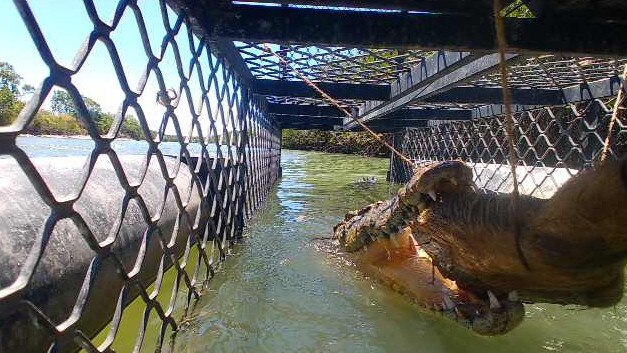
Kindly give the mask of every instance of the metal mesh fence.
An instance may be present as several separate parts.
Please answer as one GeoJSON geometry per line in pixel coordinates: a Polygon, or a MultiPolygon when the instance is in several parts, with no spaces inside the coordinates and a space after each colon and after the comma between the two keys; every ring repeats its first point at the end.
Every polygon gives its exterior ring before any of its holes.
{"type": "Polygon", "coordinates": [[[162,28],[150,27],[137,1],[119,1],[110,22],[102,18],[92,0],[84,0],[83,5],[93,28],[70,66],[60,64],[49,44],[56,39],[45,32],[27,1],[15,0],[14,6],[49,72],[11,125],[0,127],[0,162],[5,163],[3,180],[13,173],[18,176],[13,191],[21,188],[32,192],[12,200],[16,208],[11,216],[18,226],[6,225],[0,255],[0,265],[4,272],[0,279],[0,351],[116,351],[121,328],[124,317],[136,316],[136,323],[122,330],[132,330],[133,351],[166,351],[182,321],[233,242],[240,237],[245,222],[260,205],[279,174],[280,132],[265,112],[265,104],[256,100],[240,82],[223,58],[213,52],[208,40],[192,32],[189,18],[184,12],[174,13],[163,0],[155,0],[162,28]],[[73,170],[69,160],[32,159],[16,140],[34,123],[39,110],[56,88],[68,92],[77,111],[76,118],[87,133],[93,147],[82,164],[73,170]],[[109,129],[102,134],[81,90],[73,83],[97,45],[105,45],[124,97],[109,129]],[[146,64],[138,82],[129,82],[129,76],[113,37],[123,16],[130,16],[140,36],[146,64]],[[123,156],[119,134],[131,110],[136,113],[147,149],[142,158],[123,156]],[[161,104],[158,130],[151,131],[145,96],[161,104]],[[175,65],[176,77],[167,79],[164,73],[166,65],[175,65]],[[74,185],[56,172],[63,169],[76,179],[74,185]],[[158,91],[150,91],[146,84],[149,79],[157,81],[158,91]],[[164,32],[158,42],[150,41],[151,34],[164,32]],[[173,53],[174,61],[164,60],[165,52],[173,53]],[[132,304],[141,308],[134,314],[129,308],[132,304]],[[120,197],[111,202],[107,197],[116,193],[120,197]],[[19,219],[25,219],[26,228],[20,228],[19,219]],[[18,208],[21,204],[42,206],[18,208]]]}
{"type": "MultiPolygon", "coordinates": [[[[286,46],[273,44],[273,50],[287,61],[291,67],[297,70],[313,81],[323,82],[382,84],[388,84],[395,81],[401,73],[410,71],[412,67],[420,64],[426,56],[431,55],[433,51],[390,49],[334,47],[291,45],[286,46]]],[[[258,78],[271,79],[300,80],[291,71],[286,69],[273,55],[266,52],[263,47],[263,43],[241,42],[235,42],[242,57],[254,76],[258,78]]]]}
{"type": "MultiPolygon", "coordinates": [[[[599,157],[608,133],[608,124],[611,117],[615,98],[607,98],[584,101],[564,106],[553,106],[513,113],[516,129],[516,152],[519,157],[519,164],[516,170],[520,191],[525,194],[547,199],[567,180],[582,170],[593,166],[599,157]]],[[[508,150],[503,115],[464,121],[448,121],[432,122],[432,127],[416,129],[407,129],[397,143],[410,158],[424,165],[433,161],[462,160],[468,162],[473,169],[477,186],[482,189],[497,192],[511,192],[513,187],[510,169],[507,163],[508,150]]],[[[621,113],[612,133],[610,150],[612,158],[623,157],[627,149],[627,123],[621,113]]],[[[411,175],[406,165],[392,157],[392,181],[406,182],[411,175]]],[[[620,107],[621,112],[626,108],[620,107]]]]}

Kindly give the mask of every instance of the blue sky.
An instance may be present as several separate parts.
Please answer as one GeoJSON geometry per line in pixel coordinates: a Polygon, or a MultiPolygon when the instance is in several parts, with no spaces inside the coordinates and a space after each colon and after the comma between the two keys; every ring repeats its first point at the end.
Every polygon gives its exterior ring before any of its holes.
{"type": "MultiPolygon", "coordinates": [[[[74,59],[86,40],[93,27],[81,0],[31,0],[29,4],[57,62],[65,67],[72,67],[74,59]]],[[[0,60],[10,63],[23,78],[23,82],[38,87],[50,72],[39,55],[25,26],[12,1],[0,0],[0,60]]],[[[72,81],[83,95],[91,98],[100,103],[104,111],[117,112],[124,98],[124,94],[120,87],[108,52],[104,44],[98,42],[90,53],[84,65],[78,73],[72,77],[72,81]]],[[[117,49],[131,89],[135,90],[148,62],[142,44],[134,13],[127,8],[118,26],[111,37],[117,49]]],[[[158,0],[139,0],[139,5],[146,25],[152,51],[158,57],[163,36],[166,34],[160,12],[158,0]]],[[[164,109],[154,101],[158,88],[155,75],[151,74],[139,102],[152,129],[157,129],[164,109]]],[[[174,53],[170,45],[159,65],[167,88],[178,88],[180,80],[176,69],[174,53]]],[[[118,1],[110,0],[95,1],[99,17],[105,22],[110,23],[118,1]]],[[[185,26],[176,37],[184,69],[191,58],[185,26]]],[[[188,128],[191,115],[184,97],[176,111],[184,131],[188,128]]],[[[199,106],[201,92],[195,76],[190,83],[195,107],[199,106]]],[[[201,62],[204,80],[207,80],[209,69],[206,56],[201,62]]],[[[212,111],[216,112],[217,108],[216,99],[210,94],[212,111]]],[[[169,20],[172,26],[176,20],[176,15],[169,9],[169,20]]],[[[43,107],[49,108],[48,100],[43,107]]],[[[169,134],[174,131],[168,128],[169,134]]],[[[196,38],[195,45],[199,45],[196,38]]]]}

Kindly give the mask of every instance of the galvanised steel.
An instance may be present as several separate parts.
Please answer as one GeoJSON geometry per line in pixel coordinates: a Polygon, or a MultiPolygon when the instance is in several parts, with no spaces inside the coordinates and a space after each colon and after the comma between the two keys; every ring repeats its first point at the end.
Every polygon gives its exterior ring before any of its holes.
{"type": "MultiPolygon", "coordinates": [[[[378,48],[288,44],[275,42],[270,47],[285,59],[291,67],[298,70],[310,79],[318,83],[343,105],[364,121],[382,119],[392,120],[391,114],[401,109],[480,110],[491,104],[502,104],[502,95],[500,91],[499,60],[494,52],[469,52],[386,49],[378,48]],[[390,93],[388,98],[368,98],[387,87],[390,93]],[[363,85],[361,92],[343,85],[363,85]],[[376,85],[377,92],[371,88],[376,85]]],[[[508,58],[508,80],[516,110],[529,110],[540,106],[569,104],[592,98],[614,96],[619,85],[622,68],[627,62],[627,57],[564,56],[552,54],[538,55],[520,55],[510,54],[508,58]]],[[[274,57],[265,51],[263,42],[234,42],[240,56],[241,69],[251,76],[253,90],[258,82],[264,83],[258,93],[265,96],[270,103],[304,107],[315,106],[327,107],[329,103],[310,90],[303,92],[285,87],[296,87],[296,83],[302,83],[274,57]]],[[[347,118],[343,127],[350,130],[358,126],[347,118]]]]}
{"type": "MultiPolygon", "coordinates": [[[[615,100],[614,96],[602,99],[589,100],[562,106],[545,107],[513,113],[516,129],[516,151],[519,161],[516,172],[521,193],[539,197],[550,197],[556,189],[571,177],[597,163],[604,146],[615,100]]],[[[403,139],[399,145],[404,153],[420,164],[446,160],[464,160],[472,166],[477,186],[482,189],[497,192],[512,192],[511,172],[508,164],[508,152],[503,115],[463,121],[431,121],[429,128],[409,129],[396,136],[403,139]]],[[[627,119],[624,114],[625,102],[619,109],[619,118],[611,133],[610,144],[610,158],[623,158],[627,153],[627,119]]],[[[405,182],[410,174],[406,165],[392,157],[391,179],[397,182],[405,182]]]]}
{"type": "Polygon", "coordinates": [[[0,127],[0,157],[12,160],[33,190],[32,199],[46,206],[42,224],[33,225],[38,231],[27,255],[19,261],[19,273],[12,274],[14,281],[0,284],[0,321],[3,327],[10,327],[12,318],[24,318],[27,325],[17,335],[0,337],[0,348],[35,341],[30,335],[43,337],[41,351],[112,351],[117,338],[119,325],[133,299],[143,308],[144,314],[139,320],[134,351],[167,349],[186,314],[214,273],[215,268],[225,257],[231,244],[240,238],[244,224],[261,205],[280,172],[280,131],[266,112],[266,103],[252,96],[223,58],[214,52],[209,40],[192,32],[190,18],[183,12],[173,13],[164,0],[157,0],[163,28],[148,28],[141,8],[136,0],[122,0],[118,2],[112,21],[108,23],[100,17],[92,0],[84,0],[83,4],[93,27],[71,66],[63,66],[57,61],[46,40],[64,40],[46,36],[26,0],[13,0],[41,58],[50,71],[12,125],[0,127]],[[75,191],[63,196],[55,194],[49,179],[16,143],[16,137],[25,132],[40,108],[56,87],[68,92],[77,108],[79,120],[95,146],[84,163],[75,191]],[[66,308],[65,314],[53,319],[32,300],[32,278],[50,249],[51,238],[61,224],[69,224],[76,230],[69,242],[82,245],[93,255],[73,305],[66,308]],[[72,81],[92,52],[96,43],[106,47],[124,97],[109,133],[101,136],[79,90],[72,81]],[[83,199],[99,163],[106,163],[113,172],[108,182],[116,185],[124,195],[110,235],[104,241],[92,228],[78,205],[83,199]],[[154,244],[160,264],[156,272],[147,274],[144,267],[145,251],[137,251],[134,268],[128,268],[114,251],[121,227],[130,204],[136,205],[139,222],[143,222],[143,241],[154,244]],[[84,306],[94,294],[90,285],[102,274],[103,262],[118,264],[106,274],[123,282],[122,288],[107,300],[114,304],[115,310],[101,314],[99,328],[107,328],[108,336],[101,342],[92,341],[95,332],[82,329],[84,306]],[[147,65],[139,82],[130,82],[112,36],[116,31],[123,15],[134,17],[147,65]],[[112,146],[129,109],[136,112],[148,149],[142,161],[132,171],[112,146]],[[146,96],[157,98],[164,107],[160,127],[154,137],[151,133],[139,97],[146,96]],[[141,190],[147,176],[163,180],[162,204],[152,213],[141,190]],[[182,220],[191,227],[173,239],[161,229],[164,206],[176,212],[176,229],[182,220]],[[180,149],[174,160],[166,156],[163,149],[167,126],[173,126],[180,149]],[[176,87],[167,87],[162,72],[166,65],[176,65],[176,87]],[[186,201],[191,192],[201,199],[199,213],[193,212],[186,201]],[[157,79],[159,92],[145,90],[149,77],[157,79]],[[181,112],[186,112],[191,118],[190,129],[182,129],[181,112]],[[178,185],[173,181],[181,174],[191,175],[188,185],[178,185]],[[166,32],[159,43],[150,42],[148,33],[166,32]],[[174,52],[174,64],[163,61],[166,51],[174,52]],[[174,278],[171,288],[166,288],[164,278],[174,278]],[[150,327],[150,318],[161,322],[158,328],[150,327]],[[192,146],[200,150],[198,154],[190,152],[192,146]],[[144,338],[157,336],[156,341],[144,338]]]}
{"type": "MultiPolygon", "coordinates": [[[[379,84],[388,84],[394,82],[400,73],[409,71],[411,67],[420,64],[424,58],[433,52],[430,51],[394,49],[360,48],[309,46],[297,45],[277,46],[273,50],[286,59],[291,67],[299,71],[312,81],[323,82],[379,84]]],[[[264,50],[262,43],[246,42],[235,42],[236,46],[253,75],[258,79],[299,80],[291,71],[284,72],[279,64],[278,59],[264,50]]]]}

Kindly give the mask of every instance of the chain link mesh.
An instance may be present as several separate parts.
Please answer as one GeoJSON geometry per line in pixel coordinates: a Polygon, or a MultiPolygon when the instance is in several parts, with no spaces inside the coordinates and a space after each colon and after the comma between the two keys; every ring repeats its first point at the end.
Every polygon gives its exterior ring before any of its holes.
{"type": "MultiPolygon", "coordinates": [[[[592,167],[599,157],[604,145],[615,97],[578,102],[564,106],[553,106],[513,113],[516,129],[516,147],[519,158],[517,177],[521,193],[547,199],[567,180],[582,170],[592,167]]],[[[496,116],[463,121],[432,121],[430,127],[417,129],[407,129],[397,143],[411,159],[423,165],[436,161],[453,160],[465,160],[473,169],[476,183],[479,188],[496,192],[512,192],[511,172],[507,164],[508,151],[503,116],[496,116]]],[[[627,149],[627,124],[622,116],[612,132],[610,151],[612,158],[623,157],[627,149]]],[[[393,157],[391,179],[396,182],[405,182],[412,175],[407,166],[393,157]]]]}
{"type": "Polygon", "coordinates": [[[149,28],[137,1],[119,1],[112,20],[108,23],[100,17],[93,0],[84,0],[83,4],[93,27],[70,67],[59,64],[47,40],[64,40],[47,36],[26,1],[15,0],[14,4],[42,60],[50,71],[12,125],[0,127],[0,158],[12,159],[34,191],[31,198],[45,202],[47,214],[24,258],[16,259],[20,269],[11,283],[0,283],[0,321],[11,322],[0,331],[0,346],[24,349],[41,344],[41,350],[62,351],[113,351],[122,319],[136,296],[142,312],[134,344],[134,351],[167,350],[184,317],[214,273],[216,267],[225,257],[231,244],[240,238],[244,223],[255,213],[279,175],[280,131],[266,113],[265,102],[257,101],[220,56],[214,54],[208,40],[193,33],[190,20],[184,12],[174,13],[163,0],[157,0],[163,28],[149,28]],[[51,180],[18,144],[15,139],[32,124],[39,109],[56,86],[69,93],[78,111],[78,118],[94,145],[82,169],[76,191],[59,197],[52,189],[51,180]],[[91,250],[91,260],[80,276],[82,280],[70,306],[53,315],[46,305],[32,298],[32,284],[35,272],[40,271],[55,239],[55,231],[63,226],[73,228],[72,241],[91,250]],[[108,133],[101,135],[80,91],[71,79],[79,73],[97,43],[106,47],[124,97],[108,133]],[[85,189],[89,188],[100,163],[107,164],[114,173],[109,174],[124,192],[111,233],[104,238],[94,230],[87,215],[77,206],[85,189]],[[132,16],[140,35],[147,64],[135,90],[112,38],[123,16],[132,16]],[[137,170],[130,170],[128,160],[113,147],[129,110],[135,111],[148,148],[143,160],[135,165],[137,170]],[[129,214],[136,214],[144,226],[142,242],[130,262],[117,253],[122,226],[129,214]],[[164,107],[160,126],[156,134],[151,133],[140,98],[155,95],[164,107]],[[163,184],[160,206],[154,211],[142,190],[149,175],[157,175],[163,184]],[[103,281],[103,275],[115,290],[114,295],[104,298],[103,306],[113,310],[93,309],[94,283],[103,281]],[[163,74],[164,66],[173,64],[162,59],[168,50],[175,56],[176,86],[169,89],[163,74]],[[178,152],[174,159],[167,156],[170,151],[163,148],[168,125],[175,130],[178,152]],[[162,215],[169,206],[175,210],[175,235],[165,234],[162,215]],[[99,314],[97,328],[85,329],[85,316],[99,314]],[[148,91],[145,84],[150,77],[158,82],[159,92],[148,91]],[[145,273],[149,256],[157,258],[154,273],[145,273]],[[98,344],[92,337],[105,326],[106,339],[98,344]],[[166,32],[160,43],[150,42],[150,33],[166,32]],[[198,207],[190,207],[193,197],[201,200],[198,207]],[[183,123],[184,116],[190,116],[192,121],[183,123]],[[131,176],[139,174],[136,182],[131,176]]]}

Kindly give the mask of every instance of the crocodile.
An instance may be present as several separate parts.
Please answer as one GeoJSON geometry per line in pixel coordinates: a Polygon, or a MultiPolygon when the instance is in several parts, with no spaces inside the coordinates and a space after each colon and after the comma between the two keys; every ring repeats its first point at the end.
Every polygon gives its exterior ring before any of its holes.
{"type": "Polygon", "coordinates": [[[508,332],[520,324],[524,317],[524,304],[537,302],[580,305],[587,307],[612,307],[622,298],[624,287],[624,269],[627,257],[627,159],[609,161],[579,173],[568,181],[548,200],[524,195],[489,193],[479,189],[474,185],[472,169],[462,161],[445,161],[418,168],[409,182],[401,188],[392,199],[371,204],[358,211],[350,211],[334,229],[335,237],[361,270],[425,307],[466,325],[479,335],[500,335],[508,332]]]}

